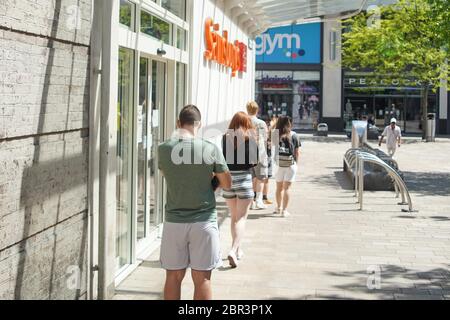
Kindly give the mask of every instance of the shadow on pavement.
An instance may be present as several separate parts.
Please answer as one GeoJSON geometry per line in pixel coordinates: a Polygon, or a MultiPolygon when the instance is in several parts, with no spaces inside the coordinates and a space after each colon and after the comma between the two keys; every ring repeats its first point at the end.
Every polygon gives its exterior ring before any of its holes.
{"type": "Polygon", "coordinates": [[[353,190],[353,183],[349,178],[345,172],[341,171],[335,171],[334,174],[330,174],[314,177],[312,181],[314,183],[320,184],[326,186],[335,187],[339,187],[344,190],[353,190]]]}
{"type": "Polygon", "coordinates": [[[437,299],[442,298],[450,289],[444,289],[450,287],[450,264],[446,267],[430,269],[425,271],[414,270],[395,265],[380,265],[381,270],[379,279],[381,288],[370,290],[368,286],[374,278],[374,274],[366,270],[351,272],[325,272],[329,276],[349,279],[349,283],[342,285],[335,285],[333,291],[342,291],[342,295],[335,292],[331,295],[321,294],[316,298],[332,299],[341,298],[347,299],[357,297],[360,293],[362,297],[373,294],[373,298],[380,299],[406,298],[414,300],[420,298],[437,299]]]}
{"type": "Polygon", "coordinates": [[[282,218],[279,214],[278,216],[276,215],[271,213],[259,214],[255,214],[250,211],[250,214],[249,214],[247,219],[250,220],[254,220],[266,218],[282,218]]]}
{"type": "Polygon", "coordinates": [[[128,290],[118,289],[114,292],[116,292],[116,295],[120,296],[123,295],[128,296],[126,295],[138,296],[142,296],[142,297],[147,299],[151,297],[148,296],[151,296],[159,298],[159,300],[163,300],[163,293],[161,292],[146,291],[140,290],[128,290]]]}
{"type": "Polygon", "coordinates": [[[419,196],[450,196],[450,173],[439,173],[417,172],[404,172],[405,180],[407,185],[410,192],[419,194],[419,196]]]}
{"type": "Polygon", "coordinates": [[[429,216],[431,217],[424,216],[418,217],[420,216],[416,216],[410,215],[412,216],[403,215],[401,216],[397,216],[397,218],[406,219],[430,219],[434,220],[438,222],[450,222],[450,217],[442,216],[429,216]]]}

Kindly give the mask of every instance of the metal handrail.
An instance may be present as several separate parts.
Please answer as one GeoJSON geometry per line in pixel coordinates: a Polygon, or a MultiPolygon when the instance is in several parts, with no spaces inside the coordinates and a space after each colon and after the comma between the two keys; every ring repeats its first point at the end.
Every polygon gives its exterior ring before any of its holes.
{"type": "Polygon", "coordinates": [[[390,166],[382,160],[375,156],[362,152],[363,156],[367,157],[379,164],[386,169],[385,165],[389,168],[388,173],[391,178],[394,182],[394,186],[397,197],[401,192],[402,200],[401,204],[406,204],[405,197],[405,193],[408,192],[406,185],[401,177],[395,169],[390,166]],[[400,180],[394,178],[389,170],[391,170],[396,173],[394,174],[399,177],[400,180]],[[398,181],[399,181],[403,182],[398,184],[398,181]],[[404,187],[403,188],[402,184],[403,183],[404,187]]]}
{"type": "Polygon", "coordinates": [[[408,204],[409,212],[413,212],[413,206],[410,194],[409,193],[408,188],[402,178],[396,170],[379,158],[369,153],[365,152],[358,152],[359,164],[359,194],[361,210],[362,210],[362,196],[364,192],[364,176],[363,172],[364,168],[364,162],[367,162],[379,165],[387,171],[388,175],[392,178],[399,189],[402,195],[402,204],[408,204]]]}
{"type": "MultiPolygon", "coordinates": [[[[353,152],[350,164],[345,158],[348,167],[353,171],[353,167],[353,166],[358,164],[357,159],[357,154],[360,153],[366,154],[368,156],[372,156],[374,160],[381,161],[386,164],[385,162],[380,159],[376,156],[371,154],[372,153],[367,153],[358,149],[353,149],[354,152],[353,152]]],[[[405,193],[403,188],[398,184],[397,180],[391,177],[393,181],[395,191],[396,195],[396,198],[399,198],[401,192],[402,200],[401,204],[406,204],[405,193]]],[[[358,185],[358,178],[359,168],[355,166],[355,172],[353,172],[355,177],[355,197],[358,196],[357,183],[358,185]]]]}
{"type": "Polygon", "coordinates": [[[408,205],[409,212],[413,212],[413,205],[409,191],[403,179],[397,171],[377,156],[369,152],[363,151],[360,149],[349,149],[345,155],[344,160],[348,168],[353,172],[355,179],[355,196],[358,196],[361,210],[363,209],[364,176],[364,163],[367,162],[378,165],[387,171],[388,175],[390,176],[394,183],[395,192],[398,199],[400,193],[403,201],[398,205],[408,205]]]}

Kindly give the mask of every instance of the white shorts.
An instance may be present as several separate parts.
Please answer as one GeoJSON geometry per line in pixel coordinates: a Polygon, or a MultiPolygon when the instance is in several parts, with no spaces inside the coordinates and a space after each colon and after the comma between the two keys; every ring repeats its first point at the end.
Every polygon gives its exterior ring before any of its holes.
{"type": "Polygon", "coordinates": [[[278,170],[275,177],[277,183],[284,182],[289,182],[293,183],[296,181],[296,177],[297,169],[298,169],[297,164],[295,164],[290,167],[278,167],[278,170]]]}

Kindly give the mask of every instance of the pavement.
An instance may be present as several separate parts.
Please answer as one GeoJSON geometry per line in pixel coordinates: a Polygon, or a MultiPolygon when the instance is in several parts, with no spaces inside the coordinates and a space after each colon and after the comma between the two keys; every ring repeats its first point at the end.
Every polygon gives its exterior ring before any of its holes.
{"type": "MultiPolygon", "coordinates": [[[[342,171],[343,155],[350,146],[350,140],[343,136],[337,135],[326,138],[302,134],[303,146],[297,182],[293,187],[289,219],[272,215],[273,209],[250,212],[243,248],[246,256],[237,269],[229,269],[226,255],[231,245],[230,220],[224,202],[219,199],[220,226],[224,266],[213,273],[214,299],[226,300],[323,299],[390,299],[435,300],[450,299],[450,139],[440,138],[434,143],[425,143],[416,138],[407,138],[395,157],[405,175],[405,179],[412,197],[415,213],[403,213],[393,192],[364,192],[365,207],[363,211],[358,210],[351,183],[342,171]]],[[[165,273],[158,263],[159,253],[158,249],[135,270],[117,289],[115,299],[148,300],[161,299],[165,273]]],[[[183,285],[182,298],[189,300],[193,295],[192,282],[188,274],[183,285]]],[[[271,181],[271,191],[275,190],[271,181]]]]}

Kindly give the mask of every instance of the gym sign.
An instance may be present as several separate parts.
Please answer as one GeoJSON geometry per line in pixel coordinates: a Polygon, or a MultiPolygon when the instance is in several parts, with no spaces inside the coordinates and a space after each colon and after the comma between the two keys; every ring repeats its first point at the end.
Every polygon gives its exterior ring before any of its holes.
{"type": "Polygon", "coordinates": [[[226,67],[231,68],[232,72],[232,77],[236,76],[237,72],[247,72],[247,46],[243,43],[236,40],[234,43],[229,42],[228,35],[228,31],[222,31],[222,36],[217,33],[220,28],[220,24],[214,24],[213,19],[207,18],[205,25],[205,36],[206,50],[204,54],[205,60],[214,61],[226,67]]]}

